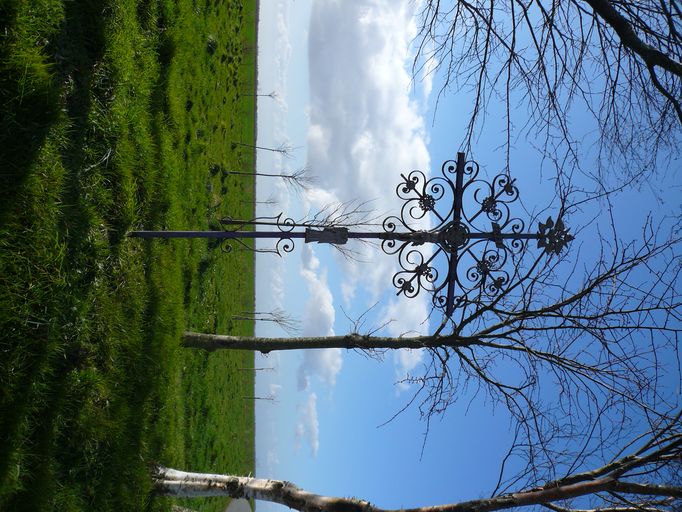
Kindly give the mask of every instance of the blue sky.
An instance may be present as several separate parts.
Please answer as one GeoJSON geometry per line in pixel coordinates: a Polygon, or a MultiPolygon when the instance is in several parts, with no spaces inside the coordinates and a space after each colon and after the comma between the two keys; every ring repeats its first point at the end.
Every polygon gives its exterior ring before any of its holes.
{"type": "MultiPolygon", "coordinates": [[[[258,169],[263,172],[308,168],[318,179],[314,190],[306,194],[297,193],[278,181],[258,180],[258,199],[274,198],[279,204],[260,208],[259,214],[272,215],[281,212],[296,219],[333,201],[368,201],[380,216],[396,213],[401,204],[394,194],[401,174],[415,169],[436,173],[444,160],[454,158],[463,138],[469,93],[443,95],[435,116],[433,111],[438,75],[412,78],[413,39],[416,34],[413,1],[262,0],[259,36],[259,88],[263,94],[275,90],[279,98],[259,100],[258,145],[277,147],[284,143],[296,148],[289,159],[263,152],[258,154],[258,169]]],[[[411,397],[411,388],[396,383],[408,373],[420,371],[423,355],[417,351],[402,351],[386,354],[381,362],[356,354],[333,349],[257,356],[257,366],[274,369],[257,373],[256,395],[275,399],[257,402],[256,476],[286,479],[315,492],[336,495],[357,496],[387,508],[435,504],[483,496],[495,486],[499,463],[510,441],[509,420],[503,408],[493,408],[483,399],[469,401],[466,395],[431,425],[429,437],[422,454],[424,426],[413,406],[381,428],[411,397]],[[427,491],[415,494],[415,486],[427,491]]],[[[355,320],[376,303],[366,318],[366,330],[386,324],[380,335],[425,334],[434,328],[428,321],[429,297],[424,294],[411,300],[397,298],[390,282],[397,263],[375,247],[357,247],[360,262],[348,261],[327,247],[298,244],[295,251],[281,258],[269,254],[257,256],[257,311],[281,308],[301,322],[301,335],[347,334],[355,320]]],[[[517,182],[526,211],[517,205],[517,215],[529,216],[550,204],[554,194],[551,167],[532,150],[532,141],[514,140],[511,171],[517,182]]],[[[503,123],[492,111],[482,135],[475,140],[474,157],[489,178],[504,170],[503,123]]],[[[630,227],[633,239],[648,210],[631,206],[659,195],[680,193],[662,182],[624,194],[615,206],[621,224],[630,227]]],[[[265,323],[257,324],[257,336],[285,335],[278,327],[265,323]]],[[[579,244],[581,254],[589,256],[595,226],[579,244]]],[[[596,212],[588,209],[575,219],[587,219],[596,212]]],[[[260,511],[278,507],[258,504],[260,511]]]]}

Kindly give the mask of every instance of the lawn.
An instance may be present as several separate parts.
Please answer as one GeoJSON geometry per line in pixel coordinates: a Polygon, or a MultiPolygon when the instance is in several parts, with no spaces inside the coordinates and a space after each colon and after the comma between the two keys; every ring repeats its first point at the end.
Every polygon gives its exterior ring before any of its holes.
{"type": "MultiPolygon", "coordinates": [[[[253,170],[255,154],[234,142],[254,143],[257,1],[0,0],[0,510],[169,510],[172,501],[153,495],[149,473],[155,462],[198,471],[250,473],[254,468],[253,354],[244,352],[208,354],[179,348],[183,330],[251,334],[254,325],[231,318],[254,307],[253,253],[235,250],[229,254],[203,240],[143,241],[125,236],[132,229],[209,229],[223,216],[250,217],[253,208],[254,180],[225,174],[222,169],[253,170]]],[[[192,502],[194,510],[223,510],[226,500],[192,502]]]]}

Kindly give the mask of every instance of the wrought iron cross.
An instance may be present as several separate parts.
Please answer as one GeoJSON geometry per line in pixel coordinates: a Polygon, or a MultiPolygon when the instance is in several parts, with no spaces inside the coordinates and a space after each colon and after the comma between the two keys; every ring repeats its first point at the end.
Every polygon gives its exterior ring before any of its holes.
{"type": "Polygon", "coordinates": [[[451,317],[455,309],[496,297],[509,284],[510,278],[504,267],[510,257],[523,251],[528,240],[537,240],[537,246],[549,254],[558,254],[573,238],[560,218],[555,222],[550,218],[538,224],[538,230],[532,233],[524,232],[525,224],[520,218],[512,217],[509,205],[518,199],[519,193],[514,181],[506,174],[499,174],[490,183],[478,177],[479,167],[475,161],[466,162],[464,153],[459,153],[456,161],[446,161],[442,166],[441,175],[427,179],[421,171],[415,170],[407,175],[401,174],[403,181],[397,186],[396,195],[404,201],[399,216],[389,216],[382,222],[383,231],[373,232],[352,231],[346,227],[315,225],[281,217],[262,217],[248,221],[227,221],[237,229],[220,231],[133,231],[130,236],[145,238],[208,238],[240,241],[244,239],[277,239],[273,252],[280,254],[293,251],[295,239],[343,246],[350,239],[380,240],[382,250],[389,255],[397,255],[401,269],[392,277],[399,296],[416,297],[422,289],[431,289],[433,306],[443,310],[446,317],[451,317]],[[441,254],[447,259],[447,273],[442,280],[434,263],[441,254]],[[436,226],[427,230],[420,227],[427,215],[435,217],[436,226]],[[270,231],[248,231],[240,228],[257,225],[276,227],[270,231]],[[435,248],[429,256],[418,249],[426,243],[435,248]],[[469,214],[465,209],[465,198],[473,209],[469,214]]]}

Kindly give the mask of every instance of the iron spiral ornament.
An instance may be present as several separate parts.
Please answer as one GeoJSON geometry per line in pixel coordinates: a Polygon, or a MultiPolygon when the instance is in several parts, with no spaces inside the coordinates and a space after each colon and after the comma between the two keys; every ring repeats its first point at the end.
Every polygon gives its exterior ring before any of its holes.
{"type": "Polygon", "coordinates": [[[396,194],[403,202],[399,215],[386,218],[382,226],[386,236],[381,245],[382,250],[389,255],[397,255],[400,269],[394,274],[393,283],[399,296],[416,297],[422,289],[432,292],[432,304],[450,318],[456,309],[496,299],[510,283],[509,263],[526,249],[528,240],[535,239],[547,254],[557,254],[573,239],[561,219],[555,223],[551,218],[539,225],[536,233],[527,233],[525,223],[521,218],[513,216],[511,206],[520,196],[515,180],[505,173],[497,174],[490,182],[481,177],[479,164],[472,160],[466,161],[461,152],[456,160],[444,161],[439,175],[427,178],[420,170],[401,175],[402,180],[396,188],[396,194]],[[419,246],[428,242],[433,244],[432,254],[426,256],[419,251],[419,246]],[[422,226],[427,216],[434,222],[434,226],[425,231],[422,226]],[[437,264],[444,258],[447,272],[438,273],[437,264]],[[398,233],[410,234],[399,238],[398,233]]]}
{"type": "Polygon", "coordinates": [[[317,243],[341,246],[351,239],[376,240],[385,254],[397,257],[399,269],[393,274],[392,282],[397,294],[412,298],[425,290],[432,294],[432,304],[450,318],[455,310],[494,300],[509,287],[512,281],[510,268],[517,257],[526,250],[529,240],[537,240],[537,247],[550,256],[558,255],[573,238],[562,219],[541,221],[536,232],[527,232],[525,221],[512,215],[512,206],[520,197],[514,178],[505,173],[497,174],[490,182],[481,177],[478,163],[466,159],[464,153],[458,153],[457,159],[443,162],[439,175],[428,177],[418,169],[402,175],[394,191],[402,203],[399,213],[384,218],[381,231],[357,232],[333,223],[298,222],[281,214],[270,217],[259,217],[244,221],[227,218],[221,221],[224,230],[202,231],[133,231],[130,236],[144,238],[204,238],[218,241],[223,251],[230,252],[235,244],[249,250],[283,255],[292,251],[298,238],[307,243],[317,243]],[[244,241],[257,239],[275,241],[272,248],[256,249],[244,241]]]}

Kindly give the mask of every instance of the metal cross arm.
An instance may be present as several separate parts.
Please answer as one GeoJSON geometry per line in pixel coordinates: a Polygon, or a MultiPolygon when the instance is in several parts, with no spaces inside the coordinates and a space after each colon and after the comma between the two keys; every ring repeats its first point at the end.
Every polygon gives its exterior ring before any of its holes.
{"type": "Polygon", "coordinates": [[[511,216],[509,205],[518,199],[519,193],[514,181],[506,174],[498,174],[490,183],[478,177],[480,167],[473,161],[466,162],[464,153],[458,153],[457,160],[444,162],[440,175],[428,178],[418,170],[402,176],[403,181],[397,186],[396,193],[403,203],[399,216],[390,216],[383,220],[382,231],[352,231],[348,227],[300,222],[282,216],[257,218],[249,221],[224,220],[222,224],[232,226],[231,230],[201,231],[134,231],[129,236],[148,238],[210,238],[237,242],[251,249],[242,239],[274,239],[276,243],[273,249],[262,251],[280,254],[293,251],[295,239],[303,239],[307,243],[343,245],[351,239],[377,240],[386,254],[398,256],[400,268],[392,278],[398,294],[414,298],[423,288],[433,292],[432,303],[449,318],[456,309],[495,298],[509,284],[510,278],[505,268],[507,261],[524,250],[528,240],[537,240],[537,246],[549,254],[558,254],[573,238],[561,219],[554,222],[551,218],[539,223],[536,232],[524,232],[525,224],[521,219],[511,216]],[[447,272],[441,280],[436,263],[442,255],[446,260],[447,272]],[[276,228],[262,231],[254,230],[258,226],[276,228]],[[428,219],[435,219],[435,227],[428,227],[428,219]],[[430,253],[419,252],[423,245],[430,249],[430,253]]]}
{"type": "Polygon", "coordinates": [[[478,177],[479,167],[475,161],[467,162],[463,153],[458,153],[457,161],[447,161],[442,165],[441,174],[428,179],[421,171],[412,171],[398,186],[395,193],[404,201],[399,216],[388,217],[384,222],[384,231],[391,233],[406,232],[415,234],[413,239],[403,236],[400,242],[395,239],[382,242],[382,249],[389,254],[397,254],[401,269],[394,275],[393,282],[399,293],[413,298],[424,288],[432,289],[434,306],[443,309],[446,317],[450,317],[455,309],[496,297],[509,282],[510,278],[505,269],[506,261],[525,250],[527,240],[537,240],[537,245],[549,254],[557,254],[573,238],[560,219],[555,224],[550,217],[545,223],[539,223],[537,232],[525,232],[525,224],[521,219],[512,217],[509,205],[518,199],[519,193],[514,181],[508,174],[498,174],[490,183],[478,177]],[[433,263],[442,254],[447,260],[447,274],[441,280],[433,263]],[[423,243],[435,244],[435,251],[427,258],[414,247],[423,243]],[[417,227],[427,215],[436,221],[436,225],[426,232],[417,227]]]}

